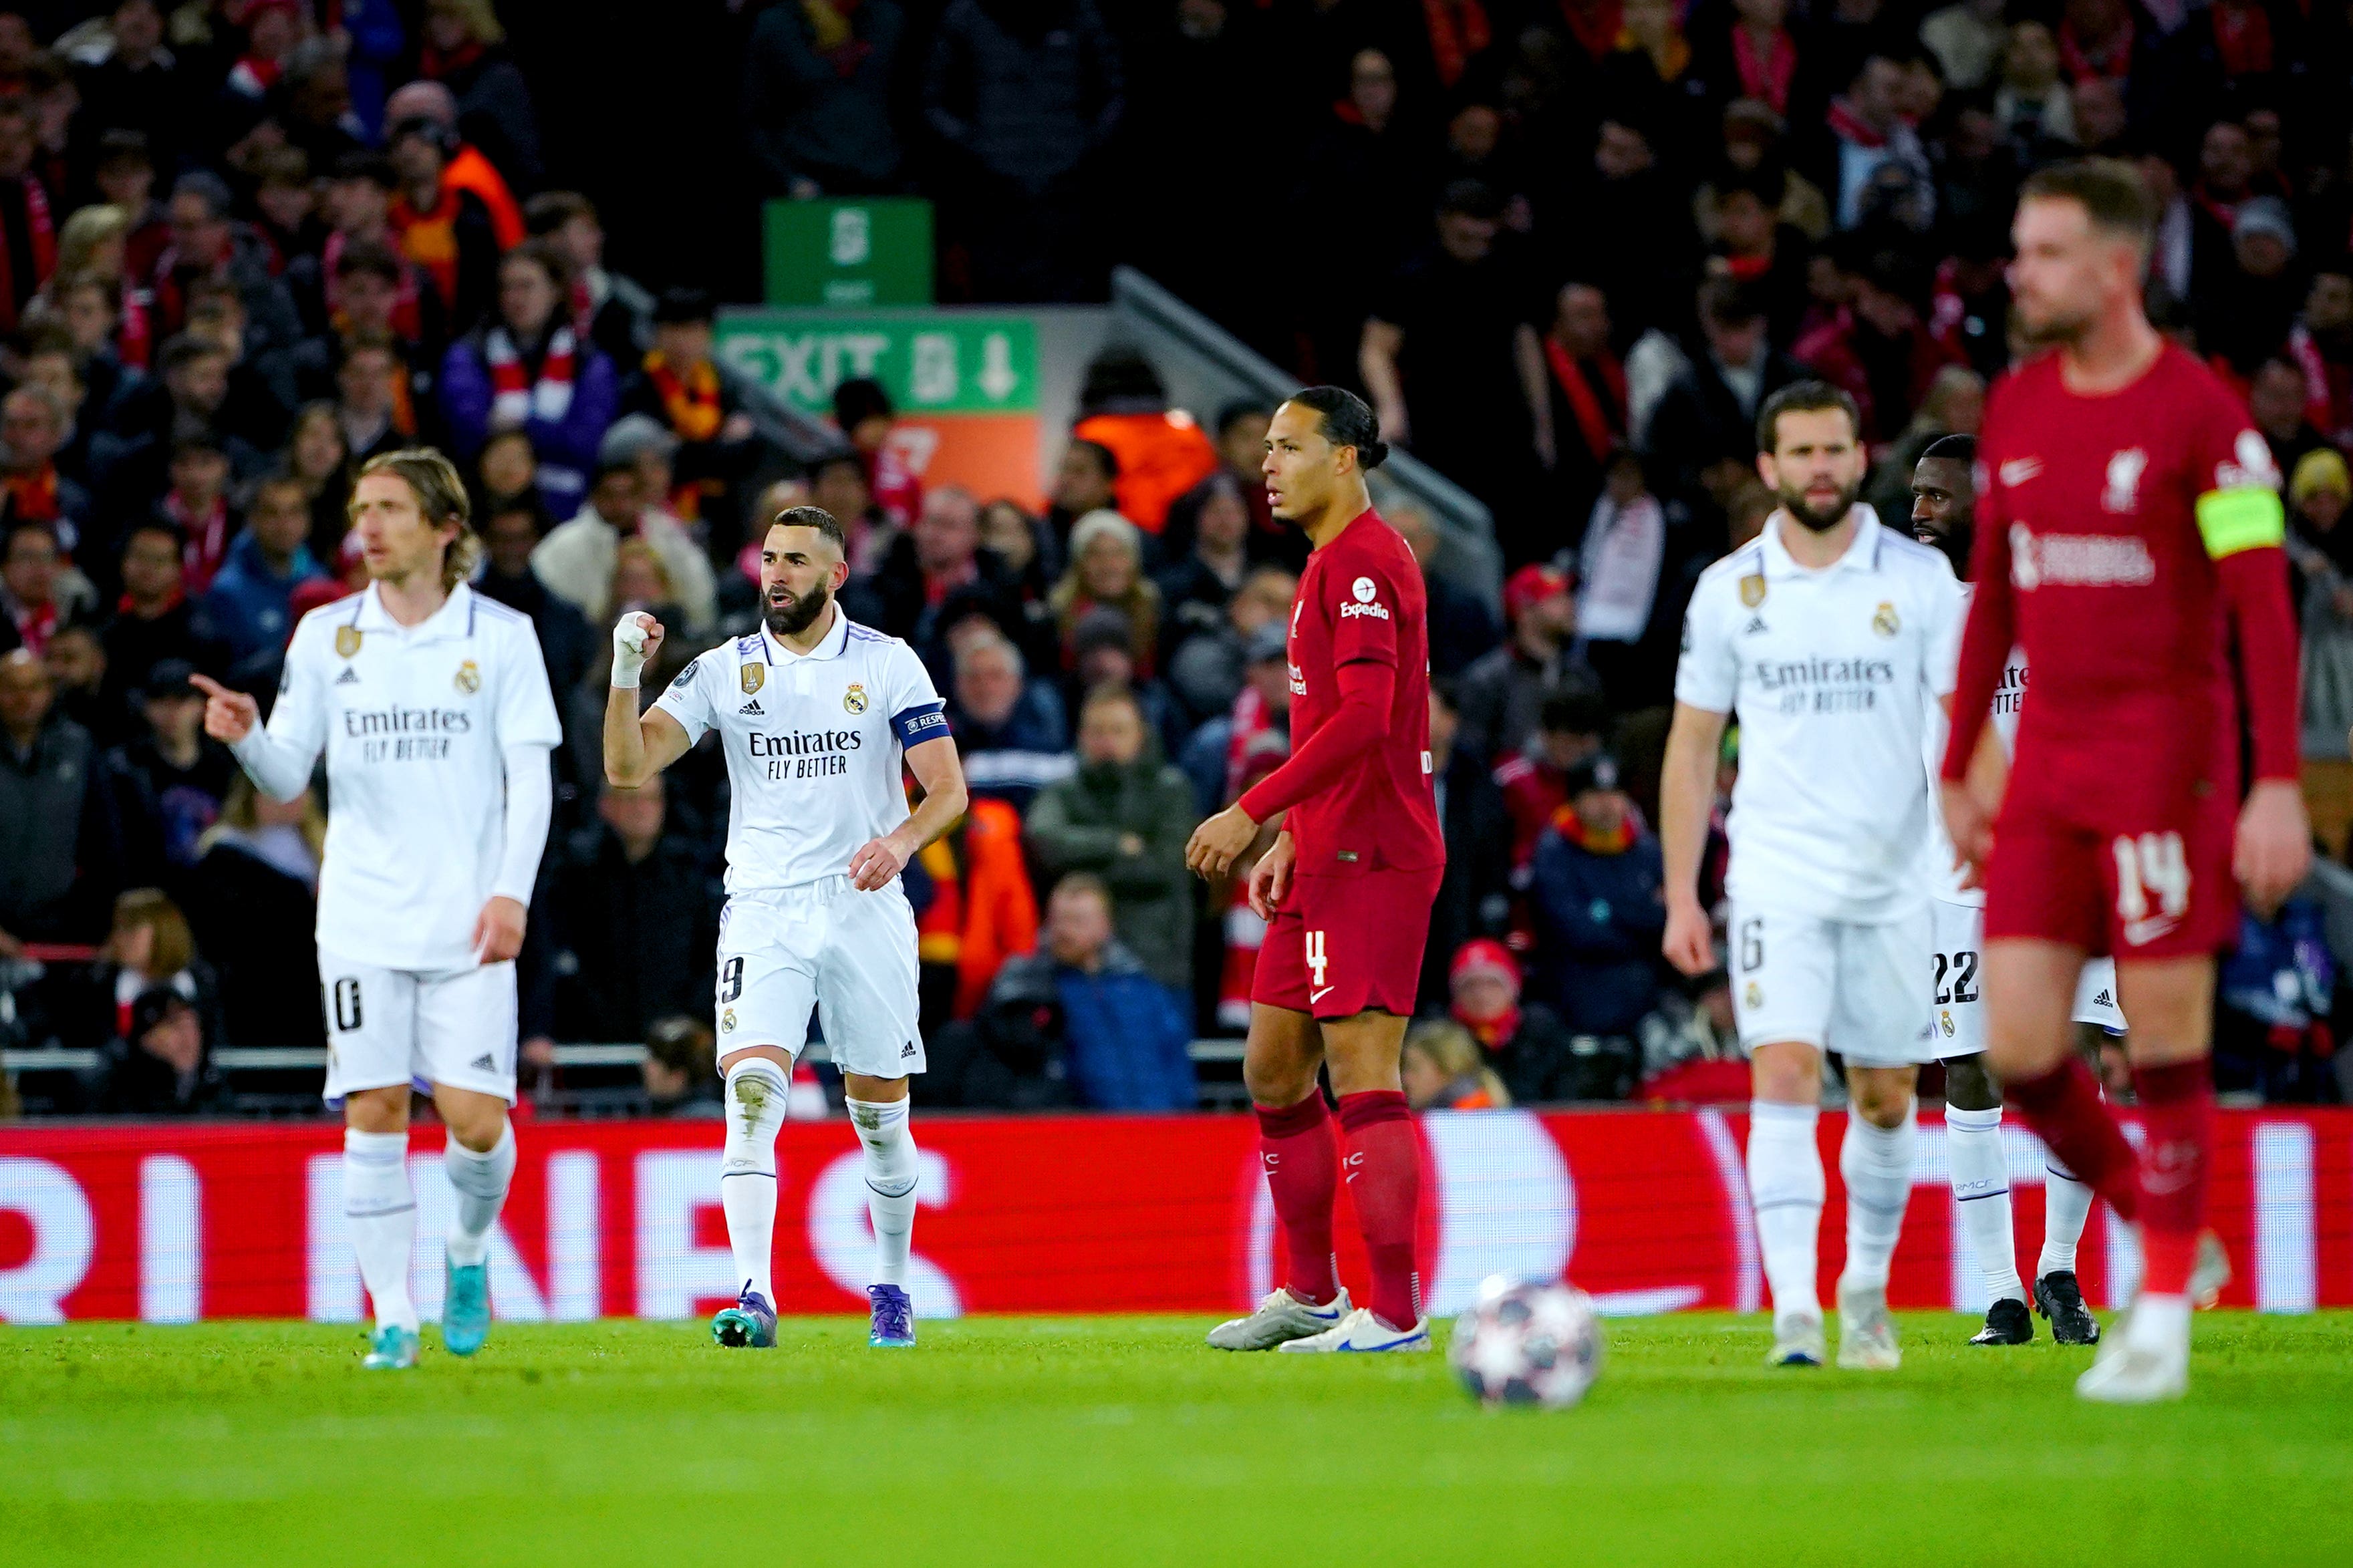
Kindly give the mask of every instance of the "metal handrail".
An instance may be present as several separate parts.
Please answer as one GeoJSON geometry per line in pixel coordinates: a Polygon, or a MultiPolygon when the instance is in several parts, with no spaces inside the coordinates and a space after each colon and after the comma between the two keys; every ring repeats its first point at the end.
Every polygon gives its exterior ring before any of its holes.
{"type": "MultiPolygon", "coordinates": [[[[1263,358],[1223,328],[1142,272],[1124,265],[1113,269],[1112,289],[1116,334],[1148,340],[1135,344],[1166,374],[1172,353],[1193,355],[1208,376],[1275,402],[1301,389],[1299,379],[1263,358]]],[[[1398,451],[1371,477],[1376,504],[1386,504],[1399,491],[1429,512],[1440,527],[1442,542],[1435,569],[1466,588],[1479,593],[1493,609],[1500,607],[1502,563],[1491,512],[1476,497],[1409,452],[1398,451]]]]}

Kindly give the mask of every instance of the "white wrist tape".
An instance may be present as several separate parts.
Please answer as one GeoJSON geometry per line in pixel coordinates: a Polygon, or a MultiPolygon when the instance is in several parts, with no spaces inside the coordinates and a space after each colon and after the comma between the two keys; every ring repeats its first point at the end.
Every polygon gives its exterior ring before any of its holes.
{"type": "Polygon", "coordinates": [[[639,686],[641,671],[646,661],[647,629],[640,622],[637,612],[621,616],[613,628],[614,658],[610,685],[617,689],[634,689],[639,686]]]}

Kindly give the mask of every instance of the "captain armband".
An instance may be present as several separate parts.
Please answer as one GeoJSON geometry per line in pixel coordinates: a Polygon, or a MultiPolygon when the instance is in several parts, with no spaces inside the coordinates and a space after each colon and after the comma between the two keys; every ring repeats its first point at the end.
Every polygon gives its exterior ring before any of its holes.
{"type": "Polygon", "coordinates": [[[947,737],[951,729],[944,717],[943,702],[933,702],[915,706],[892,716],[891,723],[903,748],[911,748],[926,741],[947,737]]]}
{"type": "Polygon", "coordinates": [[[2248,550],[2282,547],[2285,535],[2284,514],[2279,493],[2267,486],[2249,486],[2208,491],[2198,498],[2195,509],[2196,521],[2209,558],[2219,561],[2248,550]]]}

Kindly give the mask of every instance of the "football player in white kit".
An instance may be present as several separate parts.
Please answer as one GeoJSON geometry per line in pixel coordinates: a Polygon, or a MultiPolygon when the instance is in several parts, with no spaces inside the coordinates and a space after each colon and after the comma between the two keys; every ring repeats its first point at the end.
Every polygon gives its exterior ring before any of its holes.
{"type": "MultiPolygon", "coordinates": [[[[1985,1323],[1969,1342],[1981,1345],[2026,1344],[2034,1335],[2028,1290],[2018,1271],[2007,1161],[2001,1145],[2002,1100],[1985,1060],[1985,1009],[1978,979],[1982,946],[1984,892],[1964,886],[1940,808],[1933,812],[1927,875],[1935,890],[1936,948],[1930,984],[1946,1075],[1946,1129],[1952,1193],[1991,1298],[1985,1323]]],[[[2102,1330],[2083,1300],[2075,1270],[2075,1251],[2093,1203],[2093,1189],[2046,1156],[2044,1237],[2031,1289],[2032,1311],[2044,1315],[2058,1343],[2096,1344],[2102,1330]]],[[[1957,573],[1967,573],[1974,529],[1976,438],[1957,434],[1941,438],[1923,452],[1911,483],[1915,535],[1945,553],[1957,573]]],[[[2121,1037],[2126,1026],[2117,1005],[2114,959],[2103,956],[2087,961],[2078,983],[2074,1021],[2121,1037]]],[[[2028,680],[2022,655],[2014,649],[1994,703],[1991,729],[2006,750],[2013,744],[2028,680]]],[[[1932,711],[1926,763],[1933,790],[1941,770],[1947,731],[1941,712],[1932,711]]]]}
{"type": "Polygon", "coordinates": [[[280,801],[298,797],[325,752],[330,816],[318,890],[317,948],[330,1049],[324,1095],[344,1108],[344,1211],[376,1321],[367,1367],[396,1370],[415,1365],[421,1336],[407,1279],[416,1216],[407,1163],[411,1079],[426,1080],[448,1131],[444,1163],[457,1200],[455,1227],[447,1239],[444,1347],[462,1356],[480,1349],[491,1325],[487,1245],[513,1173],[517,1152],[507,1112],[515,1097],[517,995],[514,964],[551,817],[550,752],[561,738],[543,656],[528,617],[474,593],[464,582],[478,552],[461,478],[438,450],[408,449],[378,455],[363,467],[348,508],[373,581],[368,590],[312,611],[295,628],[267,728],[253,699],[205,679],[207,732],[227,743],[259,788],[280,801]]]}
{"type": "Polygon", "coordinates": [[[770,1349],[775,1343],[771,1251],[776,1194],[775,1147],[792,1070],[817,1006],[862,1147],[875,1247],[870,1345],[901,1347],[914,1343],[913,1306],[905,1288],[920,1163],[908,1126],[910,1075],[926,1068],[918,1022],[918,959],[913,915],[898,877],[907,862],[964,815],[967,793],[940,696],[908,645],[850,621],[834,600],[849,574],[843,531],[829,512],[805,505],[778,513],[762,547],[763,626],[697,657],[642,715],[637,686],[665,631],[649,615],[627,614],[617,622],[603,752],[608,783],[623,789],[639,786],[712,730],[720,731],[731,784],[727,892],[719,934],[716,1027],[727,1114],[720,1192],[742,1292],[712,1324],[721,1346],[770,1349]],[[911,815],[902,782],[902,757],[924,793],[911,815]]]}
{"type": "Polygon", "coordinates": [[[1775,1308],[1772,1365],[1820,1365],[1826,1350],[1816,1282],[1819,1221],[1827,1186],[1816,1140],[1824,1051],[1843,1056],[1851,1106],[1841,1158],[1847,1204],[1847,1248],[1839,1287],[1841,1366],[1887,1371],[1901,1363],[1884,1290],[1912,1183],[1917,1066],[1937,1057],[1922,979],[1931,962],[1932,918],[1918,870],[1934,803],[1919,764],[1930,700],[1949,696],[1963,616],[1952,571],[1940,553],[1883,525],[1856,500],[1866,469],[1855,405],[1844,392],[1810,381],[1777,391],[1758,412],[1759,470],[1782,500],[1759,538],[1709,568],[1696,587],[1687,617],[1662,791],[1669,961],[1691,975],[1716,968],[1710,921],[1696,894],[1724,724],[1733,710],[1741,715],[1741,761],[1729,818],[1732,984],[1739,1035],[1753,1064],[1747,1173],[1762,1261],[1775,1308]]]}

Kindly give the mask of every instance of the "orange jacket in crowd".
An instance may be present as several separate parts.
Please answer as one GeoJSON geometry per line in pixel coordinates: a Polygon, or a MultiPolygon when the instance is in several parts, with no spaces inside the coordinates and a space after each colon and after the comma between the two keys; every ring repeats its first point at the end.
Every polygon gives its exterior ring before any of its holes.
{"type": "Polygon", "coordinates": [[[470,143],[461,145],[444,168],[444,180],[458,188],[473,192],[487,207],[497,243],[501,251],[512,248],[525,237],[526,231],[521,209],[502,176],[484,154],[470,143]]]}
{"type": "Polygon", "coordinates": [[[1120,468],[1113,489],[1119,512],[1142,529],[1155,535],[1163,530],[1170,505],[1219,468],[1220,460],[1213,444],[1190,416],[1181,411],[1093,415],[1076,424],[1073,437],[1100,444],[1113,453],[1120,468]]]}
{"type": "Polygon", "coordinates": [[[953,1016],[966,1020],[977,1012],[995,976],[1007,959],[1034,950],[1039,924],[1037,903],[1023,858],[1021,816],[1006,802],[976,798],[960,826],[920,852],[917,858],[937,889],[933,901],[917,921],[921,963],[953,966],[958,972],[953,1016]]]}

